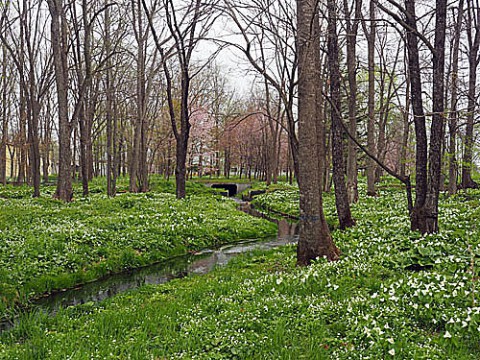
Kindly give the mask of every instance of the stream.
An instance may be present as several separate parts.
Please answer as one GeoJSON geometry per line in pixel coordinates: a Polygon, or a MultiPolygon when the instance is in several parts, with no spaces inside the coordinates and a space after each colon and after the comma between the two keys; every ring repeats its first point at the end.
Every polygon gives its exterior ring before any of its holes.
{"type": "MultiPolygon", "coordinates": [[[[177,278],[181,278],[193,274],[207,274],[217,266],[222,266],[228,263],[232,258],[256,249],[266,250],[275,248],[296,242],[298,233],[297,225],[284,220],[270,219],[263,214],[253,209],[250,204],[237,199],[233,199],[239,204],[239,209],[253,216],[260,217],[276,222],[278,226],[278,233],[276,238],[268,240],[249,240],[223,246],[216,250],[207,249],[194,254],[183,255],[152,265],[112,275],[68,290],[56,292],[32,301],[28,309],[42,311],[54,315],[59,309],[91,302],[99,302],[113,296],[129,290],[138,288],[144,285],[155,285],[162,284],[177,278]]],[[[15,319],[0,319],[0,332],[7,331],[15,326],[15,319]]]]}

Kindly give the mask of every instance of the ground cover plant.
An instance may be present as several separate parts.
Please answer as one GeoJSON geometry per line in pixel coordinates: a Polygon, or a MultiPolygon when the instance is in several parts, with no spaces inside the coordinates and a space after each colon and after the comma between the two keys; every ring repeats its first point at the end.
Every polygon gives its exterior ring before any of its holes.
{"type": "MultiPolygon", "coordinates": [[[[251,204],[256,208],[274,217],[284,217],[298,219],[299,215],[299,192],[297,184],[279,183],[267,187],[264,185],[263,189],[266,193],[255,196],[251,204]]],[[[327,221],[331,229],[338,227],[338,220],[335,209],[334,198],[331,194],[326,194],[324,197],[324,210],[327,221]]]]}
{"type": "Polygon", "coordinates": [[[5,316],[15,303],[26,303],[27,299],[49,291],[65,288],[123,270],[150,264],[172,256],[243,239],[269,237],[275,234],[276,226],[266,221],[254,218],[236,210],[236,205],[232,200],[206,193],[193,195],[182,201],[176,200],[174,195],[169,193],[120,194],[113,200],[101,194],[94,194],[86,198],[77,198],[71,205],[54,200],[49,196],[38,199],[29,198],[23,188],[13,190],[11,198],[6,198],[8,193],[3,190],[0,202],[0,317],[5,316]]]}
{"type": "Polygon", "coordinates": [[[16,328],[0,337],[0,357],[8,359],[108,359],[183,359],[478,359],[480,355],[480,308],[478,304],[478,260],[480,256],[480,235],[476,225],[479,216],[480,190],[471,190],[453,197],[442,199],[440,210],[442,232],[436,235],[422,236],[409,230],[404,193],[397,188],[381,187],[379,197],[362,199],[353,209],[357,224],[355,228],[333,234],[342,252],[341,261],[330,263],[320,259],[308,269],[295,267],[295,247],[291,246],[266,253],[259,252],[238,258],[229,265],[205,276],[195,276],[158,286],[150,286],[115,297],[99,304],[88,304],[67,309],[54,317],[38,314],[26,316],[16,328]]]}

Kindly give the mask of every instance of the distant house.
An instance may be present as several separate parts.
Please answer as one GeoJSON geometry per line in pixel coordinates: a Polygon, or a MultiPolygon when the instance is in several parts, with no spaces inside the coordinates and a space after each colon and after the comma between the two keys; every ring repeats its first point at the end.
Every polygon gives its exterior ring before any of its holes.
{"type": "Polygon", "coordinates": [[[18,153],[13,145],[7,145],[6,158],[6,176],[7,180],[12,178],[18,174],[18,162],[17,155],[18,153]]]}
{"type": "MultiPolygon", "coordinates": [[[[8,182],[14,179],[18,176],[19,168],[18,170],[19,164],[19,158],[20,153],[19,148],[11,144],[7,144],[7,149],[5,158],[6,164],[6,178],[8,182]]],[[[53,153],[50,156],[50,162],[49,173],[53,173],[55,168],[53,157],[53,153]]],[[[40,165],[41,171],[43,171],[43,158],[41,158],[40,165]]],[[[28,165],[28,158],[27,160],[27,167],[28,165]]]]}

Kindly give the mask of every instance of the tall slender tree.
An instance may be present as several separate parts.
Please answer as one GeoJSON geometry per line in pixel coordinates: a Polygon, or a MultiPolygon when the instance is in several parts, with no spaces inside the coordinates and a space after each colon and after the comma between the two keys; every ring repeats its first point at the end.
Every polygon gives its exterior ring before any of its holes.
{"type": "MultiPolygon", "coordinates": [[[[349,132],[355,136],[357,132],[357,95],[358,91],[357,78],[357,59],[356,52],[358,29],[361,16],[362,0],[354,0],[352,7],[354,8],[353,19],[352,16],[351,4],[348,0],[344,0],[344,8],[346,33],[346,56],[348,76],[348,104],[349,126],[349,132]]],[[[349,140],[347,153],[347,189],[349,201],[352,203],[358,202],[358,177],[357,148],[353,142],[349,140]]]]}
{"type": "Polygon", "coordinates": [[[341,91],[339,57],[338,35],[336,25],[338,20],[336,0],[327,0],[328,14],[328,45],[327,45],[330,90],[332,146],[333,179],[335,187],[335,199],[337,212],[341,229],[352,227],[355,223],[351,215],[350,208],[345,180],[346,171],[344,157],[344,137],[343,128],[341,124],[341,91]]]}
{"type": "MultiPolygon", "coordinates": [[[[375,120],[376,116],[375,111],[375,51],[376,29],[376,23],[375,19],[376,13],[374,0],[370,0],[369,7],[369,21],[370,26],[368,27],[365,19],[362,23],[367,40],[368,50],[368,111],[367,134],[368,151],[373,154],[376,153],[375,148],[375,120]]],[[[373,196],[376,194],[375,187],[375,170],[376,166],[374,161],[370,157],[367,161],[367,195],[373,196]]]]}
{"type": "Polygon", "coordinates": [[[462,165],[462,188],[477,188],[478,184],[472,179],[473,149],[474,145],[474,125],[475,113],[477,106],[477,69],[480,62],[479,49],[480,51],[480,2],[476,0],[467,1],[466,20],[466,32],[468,43],[468,62],[469,66],[468,89],[468,95],[467,116],[464,145],[464,153],[462,165]]]}
{"type": "Polygon", "coordinates": [[[449,132],[448,155],[449,182],[448,187],[448,191],[451,196],[457,192],[458,163],[457,162],[456,150],[457,144],[457,131],[459,114],[458,107],[459,77],[459,56],[461,32],[464,13],[464,0],[460,0],[459,3],[454,27],[453,42],[451,52],[451,57],[452,69],[450,79],[451,86],[450,93],[450,108],[448,126],[449,132]]]}

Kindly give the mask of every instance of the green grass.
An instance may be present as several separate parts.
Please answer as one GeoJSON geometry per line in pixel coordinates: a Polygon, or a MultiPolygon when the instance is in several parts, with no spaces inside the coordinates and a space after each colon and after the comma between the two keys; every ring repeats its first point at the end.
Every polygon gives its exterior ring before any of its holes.
{"type": "MultiPolygon", "coordinates": [[[[320,259],[308,268],[295,267],[295,246],[290,246],[265,253],[257,252],[239,257],[226,266],[204,276],[193,276],[158,286],[149,286],[114,297],[99,304],[92,303],[65,309],[54,317],[38,314],[26,315],[15,329],[0,336],[0,358],[13,359],[309,359],[478,359],[480,355],[480,313],[478,287],[480,248],[480,235],[476,225],[480,216],[480,191],[473,190],[448,198],[442,197],[440,212],[441,234],[425,236],[410,232],[404,193],[394,188],[380,189],[380,197],[363,199],[352,208],[358,226],[343,232],[336,231],[332,234],[342,253],[341,261],[330,263],[320,259]],[[415,264],[421,271],[406,270],[415,264]]],[[[334,211],[331,195],[326,195],[327,211],[334,211]]]]}
{"type": "Polygon", "coordinates": [[[14,198],[0,198],[0,317],[10,310],[15,303],[26,303],[29,298],[54,290],[66,288],[119,271],[155,263],[168,257],[204,248],[245,239],[275,236],[276,226],[263,220],[253,218],[237,210],[234,201],[209,194],[192,195],[180,202],[171,193],[119,194],[114,200],[97,193],[87,198],[78,198],[69,205],[46,197],[37,199],[21,196],[22,188],[17,188],[17,192],[12,192],[14,198]]]}

